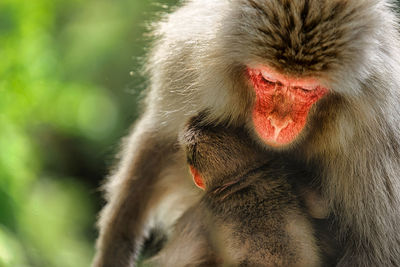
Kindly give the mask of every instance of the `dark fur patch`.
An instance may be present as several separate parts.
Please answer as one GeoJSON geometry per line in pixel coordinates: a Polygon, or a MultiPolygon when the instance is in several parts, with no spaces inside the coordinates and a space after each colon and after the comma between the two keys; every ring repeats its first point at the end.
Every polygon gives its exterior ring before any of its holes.
{"type": "MultiPolygon", "coordinates": [[[[258,46],[263,48],[258,51],[257,55],[267,60],[272,67],[288,73],[301,74],[308,72],[321,72],[326,71],[343,60],[346,55],[341,51],[351,52],[351,43],[358,39],[359,33],[368,30],[368,23],[360,24],[360,17],[366,15],[366,9],[362,3],[356,3],[343,0],[300,0],[296,1],[288,0],[248,0],[241,3],[247,7],[241,17],[246,18],[257,16],[261,18],[254,27],[254,43],[258,46]]],[[[250,23],[244,19],[243,27],[248,27],[250,23]]]]}

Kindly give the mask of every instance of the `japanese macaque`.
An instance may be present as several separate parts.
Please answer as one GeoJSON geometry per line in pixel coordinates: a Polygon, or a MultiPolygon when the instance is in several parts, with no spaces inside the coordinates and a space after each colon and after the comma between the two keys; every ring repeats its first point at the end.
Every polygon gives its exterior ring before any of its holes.
{"type": "Polygon", "coordinates": [[[206,109],[209,122],[229,121],[229,125],[245,127],[260,147],[284,155],[315,174],[311,182],[327,203],[332,222],[337,225],[341,252],[337,266],[400,266],[400,42],[397,19],[390,0],[187,0],[171,14],[165,17],[154,29],[155,41],[146,66],[149,83],[144,114],[123,146],[122,160],[105,186],[107,203],[100,215],[98,224],[100,232],[94,266],[134,266],[144,240],[153,226],[163,227],[167,234],[176,219],[201,196],[192,184],[186,167],[184,154],[177,144],[179,133],[190,118],[206,109]]]}
{"type": "Polygon", "coordinates": [[[177,267],[190,266],[302,266],[306,267],[319,266],[331,266],[335,261],[334,236],[324,241],[319,238],[329,236],[327,227],[324,233],[317,233],[314,229],[315,222],[311,219],[312,213],[318,218],[325,218],[324,210],[320,207],[313,207],[316,202],[306,203],[308,198],[304,196],[307,191],[298,186],[298,177],[311,175],[295,166],[293,170],[290,161],[274,153],[267,153],[251,140],[246,132],[240,128],[202,125],[200,117],[193,120],[181,139],[186,151],[192,174],[196,185],[205,190],[205,195],[182,215],[177,223],[171,238],[156,257],[148,261],[144,266],[173,266],[177,267]]]}

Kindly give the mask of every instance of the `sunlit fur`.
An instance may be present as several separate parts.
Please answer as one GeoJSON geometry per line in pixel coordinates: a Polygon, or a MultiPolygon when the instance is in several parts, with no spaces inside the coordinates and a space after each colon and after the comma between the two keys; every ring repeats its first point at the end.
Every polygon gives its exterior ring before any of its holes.
{"type": "Polygon", "coordinates": [[[192,193],[188,171],[183,168],[184,158],[175,143],[179,132],[190,117],[204,110],[208,110],[210,121],[229,121],[235,125],[245,124],[252,133],[251,109],[254,99],[254,94],[245,74],[246,66],[252,64],[270,65],[280,72],[293,75],[312,75],[322,80],[331,93],[312,108],[305,130],[293,144],[281,150],[312,169],[319,169],[319,181],[322,193],[329,203],[333,215],[339,223],[344,243],[343,256],[338,266],[400,266],[400,43],[395,14],[389,1],[381,0],[193,0],[184,3],[154,27],[155,41],[146,66],[149,79],[149,87],[144,114],[124,146],[121,163],[108,182],[108,203],[101,215],[99,223],[100,231],[97,254],[94,266],[131,266],[147,230],[162,199],[172,194],[188,199],[192,193]],[[165,172],[172,173],[177,183],[170,180],[171,175],[163,176],[165,172]]]}

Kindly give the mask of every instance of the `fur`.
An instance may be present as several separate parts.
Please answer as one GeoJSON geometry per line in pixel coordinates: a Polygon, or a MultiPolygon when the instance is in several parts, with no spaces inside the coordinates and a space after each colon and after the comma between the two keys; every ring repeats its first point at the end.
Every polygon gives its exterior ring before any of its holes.
{"type": "MultiPolygon", "coordinates": [[[[282,72],[298,75],[312,75],[320,78],[331,93],[312,108],[306,128],[294,143],[280,151],[310,169],[319,171],[315,181],[327,201],[334,220],[340,226],[343,250],[339,266],[400,266],[400,60],[400,45],[397,19],[391,3],[385,0],[219,0],[191,0],[184,3],[154,27],[155,42],[146,65],[146,74],[149,79],[149,89],[142,118],[125,146],[121,162],[106,186],[109,199],[99,221],[100,235],[97,244],[98,250],[94,266],[133,266],[133,255],[137,254],[152,213],[167,195],[155,195],[158,180],[164,180],[164,169],[170,169],[182,183],[179,187],[166,181],[169,186],[168,192],[186,198],[191,195],[190,185],[187,191],[179,189],[189,178],[188,172],[181,169],[185,161],[173,156],[183,152],[174,147],[179,133],[189,118],[204,110],[208,110],[208,121],[228,121],[233,125],[245,124],[250,133],[254,133],[250,114],[254,99],[254,94],[245,74],[246,66],[254,63],[269,64],[282,72]]],[[[261,146],[266,146],[252,134],[261,146]]]]}
{"type": "MultiPolygon", "coordinates": [[[[310,174],[300,168],[291,169],[289,160],[278,155],[261,150],[241,128],[202,125],[201,119],[197,118],[192,121],[181,139],[188,156],[188,161],[192,167],[198,170],[205,184],[205,195],[188,210],[178,221],[171,238],[157,256],[148,262],[153,266],[285,266],[309,267],[314,266],[331,266],[335,255],[324,255],[319,246],[322,242],[318,238],[328,232],[328,228],[321,228],[322,232],[314,231],[313,225],[317,223],[304,206],[304,200],[295,184],[300,180],[308,179],[310,174]]],[[[334,239],[332,235],[324,244],[326,248],[330,247],[334,249],[334,239]]]]}

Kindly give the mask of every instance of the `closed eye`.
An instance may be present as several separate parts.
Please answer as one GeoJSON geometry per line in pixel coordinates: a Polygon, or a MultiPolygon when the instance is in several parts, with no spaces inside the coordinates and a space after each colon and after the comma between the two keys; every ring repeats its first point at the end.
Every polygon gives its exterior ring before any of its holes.
{"type": "Polygon", "coordinates": [[[309,92],[315,90],[313,89],[309,89],[297,86],[294,86],[296,87],[292,87],[296,90],[300,90],[304,92],[309,93],[309,92]]]}
{"type": "Polygon", "coordinates": [[[277,82],[266,79],[263,75],[262,77],[262,81],[266,84],[271,86],[275,86],[277,84],[275,83],[277,82]]]}

